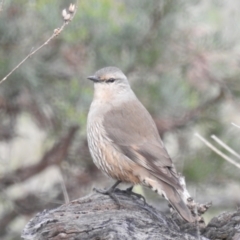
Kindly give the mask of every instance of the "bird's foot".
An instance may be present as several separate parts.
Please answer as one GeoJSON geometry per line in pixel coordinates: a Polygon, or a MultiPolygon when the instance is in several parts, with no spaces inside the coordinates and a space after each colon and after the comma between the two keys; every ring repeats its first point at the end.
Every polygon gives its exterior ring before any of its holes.
{"type": "Polygon", "coordinates": [[[114,193],[114,189],[113,191],[111,188],[106,190],[94,188],[93,190],[97,192],[105,195],[109,195],[115,202],[117,205],[119,210],[121,207],[121,205],[118,199],[114,193]]]}
{"type": "Polygon", "coordinates": [[[93,188],[93,190],[97,192],[105,195],[109,195],[116,203],[117,204],[119,209],[121,208],[121,207],[120,203],[118,199],[114,193],[116,186],[122,181],[117,181],[115,184],[108,189],[105,190],[101,189],[93,188]]]}
{"type": "Polygon", "coordinates": [[[103,189],[93,188],[93,192],[94,191],[98,193],[104,194],[105,195],[109,195],[110,191],[109,190],[111,189],[103,189]]]}
{"type": "Polygon", "coordinates": [[[145,196],[143,196],[140,194],[133,192],[132,190],[134,186],[132,186],[123,191],[129,195],[137,197],[138,199],[142,199],[145,207],[146,204],[146,201],[144,197],[145,196]]]}

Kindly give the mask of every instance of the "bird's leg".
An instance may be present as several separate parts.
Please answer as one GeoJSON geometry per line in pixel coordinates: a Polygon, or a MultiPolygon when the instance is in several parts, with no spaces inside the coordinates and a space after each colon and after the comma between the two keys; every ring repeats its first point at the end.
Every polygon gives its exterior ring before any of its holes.
{"type": "Polygon", "coordinates": [[[108,195],[116,202],[119,208],[121,207],[119,206],[121,206],[119,201],[117,197],[115,196],[114,192],[115,188],[122,182],[119,180],[117,182],[108,189],[106,190],[98,189],[94,188],[93,190],[94,190],[99,193],[103,194],[108,195]]]}
{"type": "Polygon", "coordinates": [[[126,189],[125,192],[130,195],[135,196],[138,198],[143,200],[145,206],[146,203],[146,199],[145,201],[144,195],[143,197],[141,194],[136,193],[132,191],[134,186],[133,184],[132,186],[126,189]]]}
{"type": "Polygon", "coordinates": [[[99,189],[94,188],[94,189],[96,192],[108,195],[110,195],[108,194],[114,192],[115,188],[122,182],[119,180],[117,181],[109,188],[105,190],[99,189]]]}

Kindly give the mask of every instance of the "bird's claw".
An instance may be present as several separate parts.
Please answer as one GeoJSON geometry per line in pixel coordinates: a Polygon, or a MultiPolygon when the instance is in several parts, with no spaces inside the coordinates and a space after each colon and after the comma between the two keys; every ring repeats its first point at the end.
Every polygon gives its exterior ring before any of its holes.
{"type": "Polygon", "coordinates": [[[120,201],[118,199],[115,195],[114,192],[115,189],[111,188],[104,190],[106,189],[100,189],[94,188],[92,189],[98,193],[105,194],[103,195],[108,195],[114,200],[118,207],[119,210],[121,207],[120,201]]]}
{"type": "Polygon", "coordinates": [[[131,195],[137,197],[138,199],[142,199],[145,207],[146,204],[146,199],[144,198],[145,197],[140,194],[136,193],[132,191],[133,187],[132,185],[131,187],[127,188],[124,192],[128,194],[129,195],[131,195]]]}

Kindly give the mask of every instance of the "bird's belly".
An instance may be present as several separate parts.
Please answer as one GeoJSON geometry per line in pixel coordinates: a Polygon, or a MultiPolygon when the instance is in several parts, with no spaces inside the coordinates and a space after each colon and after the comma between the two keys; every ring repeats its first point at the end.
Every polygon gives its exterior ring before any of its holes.
{"type": "Polygon", "coordinates": [[[88,125],[88,143],[90,152],[93,159],[94,164],[104,173],[111,178],[119,180],[125,182],[136,184],[140,183],[139,177],[133,173],[134,171],[135,163],[130,160],[123,154],[119,150],[115,148],[114,143],[108,138],[107,138],[103,128],[101,128],[101,124],[96,123],[92,125],[88,125]]]}

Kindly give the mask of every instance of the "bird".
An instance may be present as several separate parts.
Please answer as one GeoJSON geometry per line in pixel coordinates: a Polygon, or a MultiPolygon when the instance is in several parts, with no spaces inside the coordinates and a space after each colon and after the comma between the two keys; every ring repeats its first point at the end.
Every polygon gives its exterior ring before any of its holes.
{"type": "Polygon", "coordinates": [[[107,190],[99,191],[113,197],[113,193],[117,185],[123,182],[132,184],[134,186],[138,184],[150,188],[157,193],[165,198],[186,222],[194,222],[194,218],[190,210],[187,205],[187,201],[184,196],[184,189],[180,182],[179,175],[160,137],[155,123],[150,114],[137,97],[133,91],[125,74],[118,67],[106,67],[99,70],[93,75],[87,78],[94,82],[94,94],[92,103],[91,103],[87,119],[87,138],[90,153],[94,163],[103,173],[116,181],[114,185],[107,190]]]}

